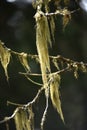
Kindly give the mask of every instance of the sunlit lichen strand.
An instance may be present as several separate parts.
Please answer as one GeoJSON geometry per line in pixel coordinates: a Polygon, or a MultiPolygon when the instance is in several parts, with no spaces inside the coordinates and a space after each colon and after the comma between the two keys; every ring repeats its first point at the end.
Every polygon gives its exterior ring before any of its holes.
{"type": "Polygon", "coordinates": [[[42,74],[42,78],[44,85],[47,83],[47,74],[46,76],[47,72],[50,72],[50,63],[48,49],[48,44],[52,45],[51,44],[50,32],[49,29],[48,22],[47,18],[42,11],[38,11],[35,15],[36,23],[36,44],[39,57],[41,69],[42,74]]]}
{"type": "Polygon", "coordinates": [[[30,72],[30,68],[28,62],[28,57],[27,53],[22,52],[22,54],[21,52],[19,56],[18,54],[19,61],[20,59],[20,62],[23,66],[27,72],[30,72]]]}
{"type": "Polygon", "coordinates": [[[7,69],[8,65],[10,62],[10,60],[11,54],[9,50],[4,48],[4,44],[0,41],[0,60],[2,65],[4,69],[7,80],[8,82],[8,77],[9,79],[8,74],[8,73],[7,69]]]}
{"type": "Polygon", "coordinates": [[[51,100],[53,105],[57,110],[57,111],[59,114],[63,122],[64,122],[64,118],[61,106],[60,95],[59,87],[60,85],[60,81],[61,79],[59,74],[55,75],[50,75],[51,80],[50,87],[50,92],[51,100]]]}
{"type": "Polygon", "coordinates": [[[14,118],[16,126],[16,129],[19,130],[34,130],[34,122],[33,121],[34,115],[32,111],[32,110],[29,109],[29,110],[20,109],[16,114],[14,118]]]}

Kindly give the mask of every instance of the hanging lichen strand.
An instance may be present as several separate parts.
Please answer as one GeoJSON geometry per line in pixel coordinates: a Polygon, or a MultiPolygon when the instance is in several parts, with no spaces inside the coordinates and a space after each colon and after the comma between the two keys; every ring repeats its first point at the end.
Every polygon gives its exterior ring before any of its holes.
{"type": "Polygon", "coordinates": [[[50,73],[51,69],[50,71],[50,63],[48,51],[48,43],[51,45],[50,31],[49,30],[48,22],[47,18],[42,11],[37,11],[36,15],[35,13],[36,25],[36,44],[39,57],[41,67],[42,77],[44,85],[44,88],[47,82],[47,75],[45,74],[50,73]]]}
{"type": "Polygon", "coordinates": [[[9,63],[10,63],[10,59],[11,55],[9,50],[4,48],[3,45],[4,47],[4,42],[3,44],[0,40],[0,59],[2,66],[4,69],[7,80],[8,82],[8,77],[9,79],[8,74],[7,68],[9,63]]]}
{"type": "Polygon", "coordinates": [[[14,117],[16,128],[16,130],[34,130],[34,113],[33,113],[31,108],[28,108],[25,110],[21,108],[20,107],[20,111],[18,111],[14,117]]]}
{"type": "Polygon", "coordinates": [[[50,92],[51,100],[53,105],[57,110],[58,114],[59,113],[62,120],[64,123],[64,118],[63,113],[61,107],[60,94],[59,88],[60,84],[60,75],[58,74],[54,74],[56,75],[51,75],[50,80],[51,78],[50,88],[50,92]]]}
{"type": "Polygon", "coordinates": [[[26,72],[30,72],[30,68],[28,62],[28,57],[27,53],[21,52],[23,53],[20,53],[19,57],[18,55],[19,59],[19,60],[22,65],[26,71],[26,72]]]}
{"type": "Polygon", "coordinates": [[[54,38],[54,32],[55,26],[53,17],[50,17],[51,20],[49,21],[51,29],[49,29],[48,19],[46,15],[44,14],[46,13],[48,13],[48,9],[47,5],[48,7],[47,1],[44,2],[45,7],[45,11],[47,12],[43,13],[40,7],[37,7],[37,11],[35,15],[36,25],[36,44],[39,57],[41,69],[43,84],[43,85],[45,89],[45,94],[47,98],[49,91],[47,90],[50,90],[50,95],[52,102],[53,106],[57,109],[57,111],[60,115],[60,116],[64,123],[64,119],[61,107],[61,104],[59,90],[60,81],[60,77],[59,73],[58,75],[51,75],[50,59],[49,58],[48,45],[52,46],[51,43],[51,33],[53,38],[54,38]],[[49,87],[51,89],[46,89],[49,87]]]}

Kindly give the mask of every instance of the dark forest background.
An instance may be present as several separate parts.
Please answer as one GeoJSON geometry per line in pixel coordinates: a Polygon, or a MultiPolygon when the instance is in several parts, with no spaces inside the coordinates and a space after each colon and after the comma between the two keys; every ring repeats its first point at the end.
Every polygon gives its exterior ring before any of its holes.
{"type": "MultiPolygon", "coordinates": [[[[67,72],[67,73],[61,75],[62,79],[60,88],[61,94],[62,107],[65,119],[66,125],[63,124],[59,116],[52,106],[50,101],[48,112],[44,130],[87,130],[87,73],[81,73],[80,71],[78,79],[76,80],[72,73],[67,72]]],[[[19,52],[25,52],[33,54],[37,54],[36,46],[35,41],[35,24],[34,17],[35,11],[30,3],[23,2],[23,0],[19,2],[10,3],[5,0],[0,0],[0,40],[4,42],[7,47],[19,52]]],[[[63,31],[62,22],[62,17],[60,16],[57,17],[56,20],[55,43],[53,43],[53,47],[49,48],[50,54],[51,55],[58,55],[58,54],[76,61],[80,61],[87,62],[87,13],[83,10],[81,9],[75,13],[72,14],[72,18],[71,20],[65,29],[65,31],[63,31]]],[[[7,106],[7,101],[9,101],[22,104],[21,103],[25,104],[29,101],[31,101],[36,94],[39,87],[31,83],[23,76],[18,74],[19,71],[24,72],[24,71],[17,58],[13,57],[10,64],[8,69],[9,75],[9,84],[8,84],[2,67],[0,63],[0,120],[1,120],[6,116],[10,116],[15,108],[15,107],[11,105],[7,106]]],[[[40,122],[44,109],[45,103],[44,99],[44,95],[42,94],[39,102],[36,103],[33,109],[34,109],[35,115],[35,126],[36,130],[40,128],[40,122]]],[[[30,64],[32,72],[36,72],[37,73],[39,72],[39,68],[38,63],[33,62],[35,61],[30,61],[30,64]]],[[[71,0],[69,7],[70,10],[74,10],[78,8],[79,8],[79,3],[75,3],[75,1],[71,0]]],[[[15,130],[14,122],[13,121],[9,121],[10,127],[11,130],[15,130]]],[[[6,125],[4,124],[0,124],[0,130],[6,130],[6,125]]],[[[38,80],[39,83],[41,79],[36,79],[36,77],[31,77],[35,80],[38,80]]]]}

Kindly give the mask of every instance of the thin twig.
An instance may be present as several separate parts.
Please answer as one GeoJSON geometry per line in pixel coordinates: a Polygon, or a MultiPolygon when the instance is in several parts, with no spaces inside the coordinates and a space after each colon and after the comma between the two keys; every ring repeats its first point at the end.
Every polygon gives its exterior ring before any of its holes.
{"type": "Polygon", "coordinates": [[[48,92],[46,96],[46,106],[41,120],[41,130],[43,130],[43,128],[46,118],[48,108],[49,104],[49,85],[46,89],[48,89],[47,92],[48,92]]]}
{"type": "Polygon", "coordinates": [[[43,86],[43,84],[41,84],[32,80],[31,78],[26,75],[25,76],[28,80],[34,84],[38,85],[39,86],[43,86]]]}
{"type": "Polygon", "coordinates": [[[24,105],[22,104],[14,103],[10,101],[7,101],[7,105],[12,105],[16,106],[21,107],[24,105]]]}
{"type": "MultiPolygon", "coordinates": [[[[70,63],[74,63],[78,65],[83,65],[87,67],[87,63],[82,62],[78,62],[64,57],[60,55],[56,56],[48,56],[52,59],[57,59],[61,61],[63,61],[70,64],[70,63]]],[[[12,54],[17,55],[21,55],[21,53],[14,51],[6,47],[4,43],[2,42],[0,42],[0,45],[1,43],[3,47],[7,50],[11,52],[12,54]]],[[[34,57],[34,59],[39,58],[38,55],[28,54],[27,54],[29,58],[33,59],[34,57]]],[[[70,12],[73,13],[78,10],[80,9],[78,9],[70,12]]],[[[46,15],[48,15],[47,12],[46,15]]],[[[51,14],[50,12],[49,15],[51,14]]],[[[55,14],[54,12],[53,14],[55,14]]]]}
{"type": "Polygon", "coordinates": [[[71,68],[69,66],[65,68],[56,72],[52,73],[52,74],[56,75],[54,74],[59,74],[64,72],[71,71],[71,68]]]}
{"type": "Polygon", "coordinates": [[[44,13],[45,16],[49,16],[62,15],[68,15],[74,13],[79,10],[81,9],[79,8],[75,10],[71,11],[67,10],[69,9],[64,8],[64,9],[57,10],[53,13],[44,13]]]}
{"type": "Polygon", "coordinates": [[[23,106],[27,107],[35,103],[36,101],[39,97],[39,96],[44,89],[44,87],[41,87],[41,89],[39,89],[36,95],[33,100],[25,105],[23,106]]]}
{"type": "Polygon", "coordinates": [[[85,65],[87,68],[87,63],[82,62],[78,62],[64,57],[60,55],[56,56],[50,56],[51,59],[57,59],[57,60],[65,62],[70,64],[73,63],[79,65],[85,65]]]}
{"type": "MultiPolygon", "coordinates": [[[[32,101],[27,103],[28,104],[22,105],[21,106],[16,108],[12,115],[8,117],[5,117],[4,120],[1,120],[0,123],[1,124],[6,122],[12,119],[13,119],[17,112],[21,109],[25,109],[31,105],[33,105],[39,97],[39,96],[44,89],[44,87],[40,88],[42,89],[39,89],[35,97],[32,101]]],[[[12,105],[16,105],[13,103],[13,104],[11,103],[12,105]]]]}
{"type": "MultiPolygon", "coordinates": [[[[70,67],[67,67],[65,68],[52,73],[50,74],[58,74],[71,70],[70,67]]],[[[28,73],[18,72],[21,74],[25,76],[29,76],[29,75],[32,76],[42,76],[42,74],[34,73],[28,73]]],[[[40,84],[34,81],[32,82],[35,82],[35,85],[37,83],[37,86],[38,84],[41,85],[43,84],[40,84]]],[[[45,74],[48,76],[49,76],[49,74],[45,74]]],[[[30,77],[28,77],[28,78],[29,78],[30,77]]]]}
{"type": "Polygon", "coordinates": [[[0,124],[4,123],[14,118],[14,117],[21,107],[17,107],[12,115],[8,117],[5,117],[5,119],[1,121],[0,120],[0,124]]]}
{"type": "Polygon", "coordinates": [[[33,76],[42,76],[42,74],[36,73],[27,73],[19,72],[19,74],[24,75],[30,76],[28,75],[33,76]]]}

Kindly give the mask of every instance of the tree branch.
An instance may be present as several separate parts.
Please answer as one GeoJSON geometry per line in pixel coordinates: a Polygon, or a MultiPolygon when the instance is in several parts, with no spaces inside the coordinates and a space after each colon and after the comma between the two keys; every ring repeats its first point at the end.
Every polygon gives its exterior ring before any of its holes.
{"type": "Polygon", "coordinates": [[[46,13],[43,15],[48,16],[52,16],[61,15],[65,16],[63,15],[68,15],[74,13],[79,10],[81,9],[79,8],[75,10],[71,11],[70,11],[66,8],[57,10],[53,13],[46,13]]]}
{"type": "MultiPolygon", "coordinates": [[[[21,109],[25,109],[23,110],[28,109],[26,108],[34,104],[39,97],[41,93],[44,89],[44,87],[41,87],[41,89],[39,89],[36,95],[32,101],[27,103],[27,104],[22,105],[21,103],[21,106],[16,108],[12,115],[8,117],[5,117],[4,120],[1,120],[0,123],[1,124],[6,122],[12,119],[13,119],[17,112],[21,110],[21,109]]],[[[10,104],[14,105],[15,103],[11,104],[13,103],[10,104]]],[[[20,104],[18,104],[18,105],[19,105],[20,104]]],[[[16,105],[17,105],[17,104],[16,104],[16,105]]]]}

